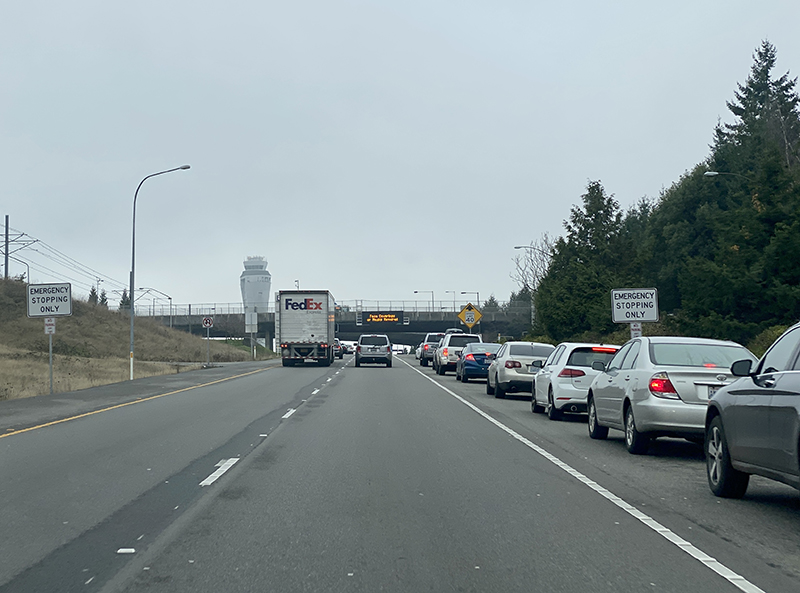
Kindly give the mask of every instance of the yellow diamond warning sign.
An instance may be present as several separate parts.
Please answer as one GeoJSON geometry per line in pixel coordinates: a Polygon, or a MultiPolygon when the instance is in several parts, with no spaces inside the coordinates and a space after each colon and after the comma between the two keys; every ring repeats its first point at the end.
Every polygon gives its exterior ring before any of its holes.
{"type": "Polygon", "coordinates": [[[482,315],[479,310],[470,303],[469,303],[458,313],[458,318],[470,329],[482,319],[482,315]]]}

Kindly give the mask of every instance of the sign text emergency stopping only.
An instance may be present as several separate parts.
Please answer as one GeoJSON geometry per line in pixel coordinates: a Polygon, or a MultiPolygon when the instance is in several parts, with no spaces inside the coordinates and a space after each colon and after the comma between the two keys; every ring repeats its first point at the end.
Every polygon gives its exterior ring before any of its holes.
{"type": "Polygon", "coordinates": [[[659,316],[657,290],[653,288],[647,289],[615,289],[611,291],[612,311],[612,318],[614,323],[653,322],[658,322],[659,316]]]}

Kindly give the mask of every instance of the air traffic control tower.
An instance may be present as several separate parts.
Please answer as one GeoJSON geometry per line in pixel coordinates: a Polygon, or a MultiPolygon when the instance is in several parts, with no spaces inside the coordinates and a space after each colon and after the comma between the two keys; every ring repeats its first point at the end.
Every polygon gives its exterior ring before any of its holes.
{"type": "Polygon", "coordinates": [[[271,301],[271,276],[267,269],[267,261],[264,257],[258,256],[248,256],[244,262],[244,270],[241,274],[240,279],[240,283],[243,303],[245,308],[245,312],[266,313],[268,310],[268,306],[271,301]]]}

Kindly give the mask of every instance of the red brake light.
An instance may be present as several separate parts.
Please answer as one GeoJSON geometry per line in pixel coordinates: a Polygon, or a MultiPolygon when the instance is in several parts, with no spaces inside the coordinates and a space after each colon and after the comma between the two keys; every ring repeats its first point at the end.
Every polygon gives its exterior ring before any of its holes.
{"type": "Polygon", "coordinates": [[[356,347],[356,351],[359,352],[361,352],[361,346],[359,343],[356,347]]]}
{"type": "Polygon", "coordinates": [[[468,353],[465,357],[466,360],[474,361],[475,359],[474,355],[472,353],[468,353]]]}
{"type": "Polygon", "coordinates": [[[447,357],[448,357],[448,348],[443,348],[442,351],[442,356],[447,357]]]}
{"type": "Polygon", "coordinates": [[[592,347],[592,351],[595,352],[615,353],[617,352],[617,348],[609,347],[592,347]]]}
{"type": "Polygon", "coordinates": [[[510,369],[515,368],[521,368],[521,363],[515,360],[507,360],[505,363],[505,367],[510,369]]]}
{"type": "Polygon", "coordinates": [[[423,348],[426,352],[429,348],[429,345],[428,344],[424,344],[423,348]]]}
{"type": "Polygon", "coordinates": [[[706,368],[717,368],[718,365],[713,363],[705,363],[702,365],[706,368]]]}
{"type": "Polygon", "coordinates": [[[564,368],[559,374],[558,377],[565,378],[574,378],[578,377],[585,376],[585,372],[581,370],[577,369],[564,368]]]}
{"type": "Polygon", "coordinates": [[[659,373],[650,378],[649,389],[651,393],[657,397],[660,397],[672,399],[679,399],[677,392],[666,373],[659,373]]]}

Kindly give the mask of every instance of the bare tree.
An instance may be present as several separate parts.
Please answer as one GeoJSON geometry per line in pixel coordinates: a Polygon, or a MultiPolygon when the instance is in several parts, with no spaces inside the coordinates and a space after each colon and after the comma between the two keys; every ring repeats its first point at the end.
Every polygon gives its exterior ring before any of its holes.
{"type": "Polygon", "coordinates": [[[532,241],[529,246],[520,246],[521,253],[514,257],[515,270],[509,275],[520,287],[521,291],[531,294],[535,293],[540,283],[546,274],[551,260],[555,241],[545,232],[538,241],[532,241]]]}

